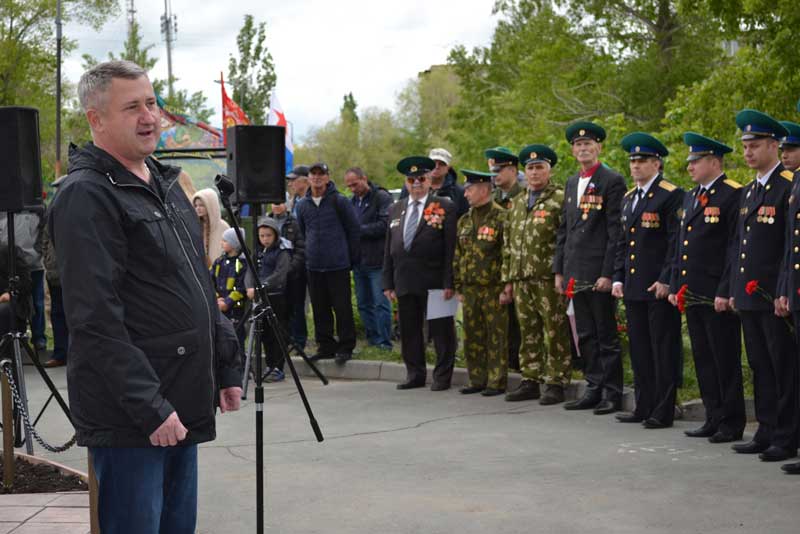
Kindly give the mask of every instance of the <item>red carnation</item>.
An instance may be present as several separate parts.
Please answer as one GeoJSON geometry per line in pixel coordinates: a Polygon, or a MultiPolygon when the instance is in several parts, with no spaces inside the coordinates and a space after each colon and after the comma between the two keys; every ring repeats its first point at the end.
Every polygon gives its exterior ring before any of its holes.
{"type": "Polygon", "coordinates": [[[569,278],[565,293],[567,297],[567,298],[571,299],[574,297],[575,291],[575,283],[576,283],[574,278],[569,278]]]}
{"type": "Polygon", "coordinates": [[[750,296],[752,296],[759,288],[759,284],[758,280],[752,280],[748,282],[747,283],[745,289],[746,294],[750,296]]]}

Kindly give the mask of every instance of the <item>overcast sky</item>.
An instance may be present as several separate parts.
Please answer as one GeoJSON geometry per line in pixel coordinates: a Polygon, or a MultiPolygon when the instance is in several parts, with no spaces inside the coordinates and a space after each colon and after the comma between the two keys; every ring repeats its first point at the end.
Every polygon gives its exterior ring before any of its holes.
{"type": "MultiPolygon", "coordinates": [[[[313,126],[320,126],[337,115],[344,93],[352,91],[360,109],[375,106],[392,109],[397,94],[407,81],[432,65],[445,62],[449,51],[456,43],[467,46],[488,45],[497,20],[491,13],[494,0],[411,0],[399,1],[373,0],[301,0],[287,1],[265,0],[171,0],[172,11],[177,17],[178,31],[173,53],[173,72],[178,79],[177,88],[204,92],[215,112],[212,123],[218,127],[221,122],[221,101],[218,80],[220,71],[226,74],[229,55],[236,52],[236,37],[246,13],[267,24],[267,44],[276,65],[278,96],[288,119],[295,124],[295,143],[313,126]]],[[[126,14],[122,8],[120,16],[110,21],[98,32],[75,25],[65,26],[65,36],[78,41],[78,49],[65,60],[64,75],[75,83],[81,75],[81,56],[84,52],[105,60],[109,51],[121,52],[128,28],[126,14]]],[[[144,44],[156,44],[150,54],[160,58],[154,70],[155,78],[167,78],[166,48],[160,33],[160,18],[164,11],[164,0],[135,0],[136,18],[142,28],[144,44]]]]}

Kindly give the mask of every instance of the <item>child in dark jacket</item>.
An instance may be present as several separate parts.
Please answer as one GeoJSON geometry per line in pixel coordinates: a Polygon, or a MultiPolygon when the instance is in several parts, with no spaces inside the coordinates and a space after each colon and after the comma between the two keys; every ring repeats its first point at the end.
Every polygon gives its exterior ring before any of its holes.
{"type": "MultiPolygon", "coordinates": [[[[265,287],[267,291],[270,303],[280,324],[283,336],[288,330],[288,317],[285,291],[291,264],[291,250],[292,246],[290,241],[280,237],[280,228],[276,220],[269,217],[262,217],[258,222],[258,236],[261,247],[256,258],[258,278],[265,287]]],[[[264,381],[271,382],[276,382],[284,379],[284,355],[273,331],[269,324],[265,324],[262,339],[265,354],[267,373],[264,381]]],[[[255,298],[255,282],[252,276],[248,276],[246,283],[248,297],[255,298]]]]}
{"type": "Polygon", "coordinates": [[[245,329],[241,322],[245,312],[246,296],[245,278],[247,273],[247,267],[245,259],[241,252],[241,246],[233,229],[228,229],[223,233],[222,242],[223,254],[214,261],[210,269],[216,293],[218,307],[232,322],[239,338],[240,347],[244,348],[245,329]]]}

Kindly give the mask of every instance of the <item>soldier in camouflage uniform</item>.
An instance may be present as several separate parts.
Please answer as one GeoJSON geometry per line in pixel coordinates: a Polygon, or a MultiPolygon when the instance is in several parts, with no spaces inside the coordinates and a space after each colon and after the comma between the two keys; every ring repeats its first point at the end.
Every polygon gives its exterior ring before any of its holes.
{"type": "Polygon", "coordinates": [[[461,170],[466,177],[465,196],[472,208],[458,220],[456,248],[453,267],[455,288],[464,307],[464,351],[470,380],[469,385],[459,390],[463,394],[480,393],[485,396],[494,396],[505,393],[507,374],[508,309],[499,302],[498,296],[503,290],[501,279],[502,252],[506,211],[492,201],[492,174],[467,170],[461,170]]]}
{"type": "Polygon", "coordinates": [[[519,158],[524,165],[528,186],[527,194],[516,196],[509,211],[503,250],[502,279],[506,287],[500,297],[502,302],[514,301],[520,324],[522,341],[520,352],[520,363],[523,380],[518,389],[505,395],[508,402],[540,398],[539,383],[546,386],[540,404],[555,404],[564,401],[564,388],[569,382],[571,373],[570,364],[571,357],[567,335],[565,299],[555,292],[552,264],[555,248],[555,236],[560,224],[564,196],[563,189],[550,182],[551,168],[557,163],[557,156],[549,147],[542,145],[530,145],[521,151],[519,158]]]}

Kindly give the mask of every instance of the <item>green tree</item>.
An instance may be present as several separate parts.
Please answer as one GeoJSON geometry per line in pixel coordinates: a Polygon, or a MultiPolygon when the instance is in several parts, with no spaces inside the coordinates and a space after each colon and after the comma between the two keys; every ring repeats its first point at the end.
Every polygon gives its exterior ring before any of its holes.
{"type": "Polygon", "coordinates": [[[265,124],[268,114],[270,93],[274,87],[277,80],[272,57],[265,44],[266,36],[266,22],[261,22],[255,25],[253,16],[248,14],[244,18],[244,23],[237,36],[238,59],[231,55],[229,61],[228,83],[233,87],[232,98],[244,111],[254,124],[265,124]]]}
{"type": "Polygon", "coordinates": [[[424,153],[432,147],[446,145],[452,122],[451,110],[461,102],[459,77],[450,65],[436,65],[419,74],[417,78],[410,80],[398,95],[396,104],[398,120],[405,134],[404,146],[409,154],[424,153]]]}

